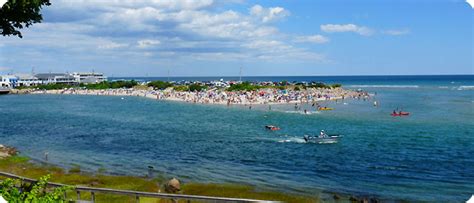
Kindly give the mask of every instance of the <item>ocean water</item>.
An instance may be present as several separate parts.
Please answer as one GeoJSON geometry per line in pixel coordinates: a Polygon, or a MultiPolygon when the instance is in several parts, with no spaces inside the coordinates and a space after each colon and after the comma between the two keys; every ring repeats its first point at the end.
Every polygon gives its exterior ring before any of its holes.
{"type": "Polygon", "coordinates": [[[258,105],[249,110],[247,106],[227,106],[193,104],[178,102],[159,101],[138,97],[90,96],[64,95],[12,95],[0,96],[0,143],[17,147],[24,154],[42,162],[44,152],[49,152],[49,162],[67,168],[78,163],[83,170],[96,171],[100,168],[106,168],[107,172],[114,174],[147,175],[147,166],[153,166],[156,174],[161,174],[167,177],[177,177],[184,181],[251,184],[261,188],[286,191],[310,195],[317,195],[337,192],[373,196],[383,199],[418,201],[444,201],[461,202],[467,200],[474,192],[474,76],[380,76],[374,77],[358,76],[354,77],[298,77],[252,78],[256,80],[321,81],[331,83],[342,83],[345,88],[367,90],[375,95],[370,101],[348,99],[337,103],[333,102],[322,104],[336,109],[332,111],[317,112],[309,105],[302,105],[300,109],[295,109],[293,105],[273,105],[270,112],[268,106],[258,105]],[[307,144],[301,138],[306,134],[315,134],[322,130],[345,135],[337,144],[307,144]],[[396,107],[412,113],[407,117],[393,117],[389,115],[396,107]],[[264,125],[278,125],[282,130],[273,132],[265,130],[264,125]],[[375,99],[381,105],[377,108],[372,105],[375,99]],[[310,114],[301,113],[306,108],[310,114]]]}

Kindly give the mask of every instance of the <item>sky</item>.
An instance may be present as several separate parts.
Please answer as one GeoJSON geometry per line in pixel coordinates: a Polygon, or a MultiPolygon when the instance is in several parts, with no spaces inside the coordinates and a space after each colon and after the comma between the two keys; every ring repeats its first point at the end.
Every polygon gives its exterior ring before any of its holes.
{"type": "Polygon", "coordinates": [[[52,5],[42,10],[44,21],[22,31],[23,39],[15,36],[0,37],[0,73],[61,72],[89,71],[102,72],[109,76],[170,76],[237,76],[242,68],[242,76],[309,76],[332,75],[395,75],[474,74],[474,55],[473,50],[474,18],[472,6],[461,0],[51,0],[52,5]]]}

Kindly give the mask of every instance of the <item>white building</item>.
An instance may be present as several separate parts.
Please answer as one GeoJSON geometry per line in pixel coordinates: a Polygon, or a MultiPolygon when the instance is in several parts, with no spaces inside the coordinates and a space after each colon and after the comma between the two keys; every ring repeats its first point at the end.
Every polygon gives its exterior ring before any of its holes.
{"type": "Polygon", "coordinates": [[[16,74],[16,75],[18,79],[18,86],[35,86],[43,83],[41,81],[36,77],[34,75],[28,74],[16,74]]]}
{"type": "Polygon", "coordinates": [[[41,84],[47,84],[51,83],[60,84],[77,84],[77,83],[75,79],[72,75],[68,74],[60,73],[39,73],[41,74],[36,74],[35,76],[40,82],[41,80],[41,84]]]}
{"type": "Polygon", "coordinates": [[[1,76],[0,77],[0,86],[3,87],[13,88],[17,86],[18,78],[16,76],[12,75],[3,75],[1,76]]]}
{"type": "Polygon", "coordinates": [[[98,83],[102,82],[107,81],[107,77],[102,73],[90,72],[74,72],[70,75],[74,77],[77,83],[90,83],[88,84],[98,83]]]}

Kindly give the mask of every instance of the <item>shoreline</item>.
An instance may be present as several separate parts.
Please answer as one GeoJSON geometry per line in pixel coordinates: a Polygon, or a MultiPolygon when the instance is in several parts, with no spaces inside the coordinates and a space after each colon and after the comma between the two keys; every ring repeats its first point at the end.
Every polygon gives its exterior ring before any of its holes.
{"type": "Polygon", "coordinates": [[[217,90],[211,90],[199,92],[180,91],[176,91],[169,88],[165,90],[143,90],[130,88],[128,89],[110,89],[100,90],[78,89],[48,90],[18,90],[11,93],[14,94],[42,94],[65,95],[82,95],[105,96],[138,96],[156,100],[175,101],[189,103],[228,105],[268,105],[291,104],[298,104],[309,103],[318,104],[318,102],[343,100],[350,98],[363,98],[367,99],[371,96],[366,92],[358,92],[350,90],[346,90],[341,88],[329,89],[323,89],[293,90],[286,90],[264,89],[257,91],[239,91],[233,92],[217,90]]]}
{"type": "MultiPolygon", "coordinates": [[[[0,171],[35,179],[50,174],[51,176],[51,182],[54,182],[71,185],[77,185],[93,187],[101,187],[115,189],[120,189],[149,192],[167,193],[164,187],[167,181],[171,176],[164,174],[159,174],[152,177],[142,176],[111,174],[107,173],[105,169],[95,172],[85,171],[81,171],[80,166],[76,165],[68,170],[64,168],[45,162],[35,161],[26,156],[22,156],[14,147],[5,146],[0,144],[0,153],[7,149],[12,152],[7,156],[0,157],[0,171]]],[[[203,183],[189,181],[191,182],[182,182],[182,189],[179,194],[197,195],[236,198],[248,198],[277,201],[290,202],[304,202],[339,201],[354,202],[373,201],[378,202],[385,199],[380,199],[371,195],[341,193],[321,190],[313,195],[306,195],[293,193],[275,189],[266,189],[242,183],[217,183],[209,182],[203,183]]],[[[97,199],[108,200],[119,200],[112,197],[105,195],[97,199]]],[[[149,199],[148,202],[159,202],[159,199],[149,199]]],[[[0,176],[0,181],[6,179],[0,176]]],[[[74,197],[72,193],[69,197],[74,197]]]]}

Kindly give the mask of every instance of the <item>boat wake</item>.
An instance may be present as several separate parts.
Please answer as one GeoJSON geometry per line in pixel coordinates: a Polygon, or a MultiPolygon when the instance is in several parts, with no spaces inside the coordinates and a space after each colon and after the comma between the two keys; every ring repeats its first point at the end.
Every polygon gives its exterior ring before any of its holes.
{"type": "Polygon", "coordinates": [[[289,137],[291,138],[287,138],[282,140],[278,140],[279,143],[307,143],[303,138],[289,137]]]}
{"type": "Polygon", "coordinates": [[[322,112],[318,111],[307,111],[306,113],[303,111],[284,111],[286,113],[299,114],[306,115],[319,114],[322,112]]]}

